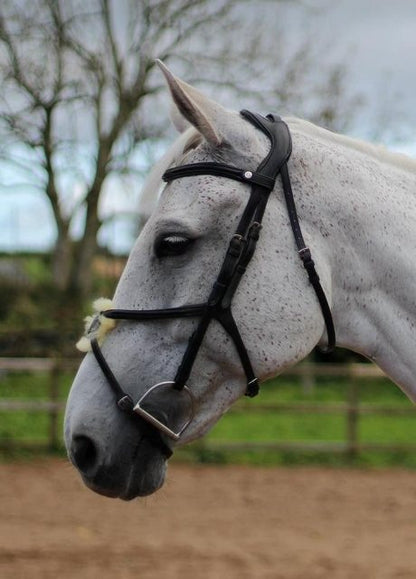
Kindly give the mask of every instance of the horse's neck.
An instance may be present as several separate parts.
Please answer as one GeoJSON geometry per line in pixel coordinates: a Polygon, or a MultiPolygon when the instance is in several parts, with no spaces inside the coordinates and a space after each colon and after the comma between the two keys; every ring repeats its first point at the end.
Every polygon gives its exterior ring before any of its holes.
{"type": "MultiPolygon", "coordinates": [[[[328,148],[317,146],[309,154],[310,167],[306,168],[301,158],[294,159],[294,169],[302,183],[302,202],[306,201],[307,208],[304,217],[312,237],[317,237],[321,255],[330,272],[330,291],[338,345],[360,352],[375,361],[416,402],[416,171],[412,171],[411,162],[407,168],[391,163],[392,159],[385,159],[339,144],[330,143],[328,148]],[[317,220],[318,198],[321,211],[317,220]],[[304,199],[305,188],[311,193],[304,199]]],[[[315,259],[319,270],[319,259],[315,259]]]]}

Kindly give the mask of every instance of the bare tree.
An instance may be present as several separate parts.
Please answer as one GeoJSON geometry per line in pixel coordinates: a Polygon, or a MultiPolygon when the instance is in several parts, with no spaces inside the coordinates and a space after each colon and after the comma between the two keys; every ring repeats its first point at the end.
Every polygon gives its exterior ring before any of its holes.
{"type": "Polygon", "coordinates": [[[124,169],[136,143],[154,136],[154,125],[144,120],[142,113],[145,99],[160,89],[152,74],[156,49],[158,54],[168,60],[173,50],[200,27],[227,14],[230,3],[187,0],[173,0],[112,2],[108,0],[70,1],[36,0],[32,2],[3,2],[0,9],[0,21],[2,101],[1,106],[2,158],[22,171],[29,172],[30,178],[48,197],[58,233],[54,257],[54,278],[59,287],[79,291],[88,288],[92,258],[97,248],[97,234],[101,225],[98,207],[104,183],[112,172],[124,169]],[[71,240],[71,223],[80,207],[84,212],[82,233],[76,245],[71,240]],[[74,206],[64,187],[71,188],[75,174],[81,192],[78,207],[74,206]]]}
{"type": "MultiPolygon", "coordinates": [[[[229,94],[238,90],[240,103],[243,95],[265,95],[251,79],[262,71],[275,81],[279,63],[271,64],[271,51],[253,25],[243,17],[250,4],[240,0],[28,0],[2,0],[0,8],[0,78],[2,89],[0,104],[0,162],[16,169],[32,186],[36,186],[48,199],[56,226],[57,238],[53,258],[53,275],[58,288],[82,295],[90,289],[92,260],[97,250],[97,235],[104,221],[98,209],[105,187],[112,175],[138,170],[135,157],[139,144],[160,137],[164,129],[158,110],[158,95],[163,80],[154,71],[155,57],[174,62],[175,70],[202,71],[199,75],[229,94]],[[75,243],[73,238],[74,221],[81,230],[75,243]]],[[[272,84],[267,94],[275,99],[275,109],[294,95],[304,73],[305,53],[300,53],[279,79],[280,93],[272,84]]],[[[329,95],[334,85],[338,95],[342,94],[342,77],[334,68],[324,83],[329,95]]],[[[332,108],[327,116],[336,114],[332,108]]]]}

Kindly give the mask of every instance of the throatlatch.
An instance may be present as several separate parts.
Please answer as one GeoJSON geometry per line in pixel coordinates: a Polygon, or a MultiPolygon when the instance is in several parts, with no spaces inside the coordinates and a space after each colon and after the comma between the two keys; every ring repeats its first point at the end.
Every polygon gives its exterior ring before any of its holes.
{"type": "Polygon", "coordinates": [[[252,171],[214,162],[196,163],[171,168],[164,173],[163,178],[166,182],[197,175],[212,175],[236,180],[251,186],[250,197],[230,242],[218,276],[214,283],[207,302],[200,304],[153,310],[134,310],[108,309],[100,315],[113,320],[131,320],[140,321],[186,317],[199,318],[198,325],[189,339],[187,347],[173,381],[158,383],[147,390],[137,403],[123,390],[106,362],[97,341],[92,339],[91,344],[94,355],[116,396],[119,407],[124,411],[137,414],[156,429],[174,440],[178,440],[193,418],[193,395],[186,385],[205,334],[212,320],[219,322],[232,339],[244,370],[247,382],[246,395],[252,397],[258,393],[259,387],[248,353],[231,310],[232,300],[249,263],[253,256],[260,233],[262,220],[270,194],[280,172],[288,212],[298,252],[319,301],[327,329],[328,345],[325,352],[333,351],[335,344],[335,330],[329,305],[319,279],[309,248],[305,245],[298,218],[287,166],[292,148],[291,138],[288,126],[277,116],[269,114],[266,118],[244,109],[240,114],[269,138],[271,145],[269,153],[256,170],[252,171]],[[172,390],[184,392],[189,399],[190,414],[181,426],[175,429],[166,424],[164,418],[157,417],[146,407],[152,392],[167,385],[172,390]]]}

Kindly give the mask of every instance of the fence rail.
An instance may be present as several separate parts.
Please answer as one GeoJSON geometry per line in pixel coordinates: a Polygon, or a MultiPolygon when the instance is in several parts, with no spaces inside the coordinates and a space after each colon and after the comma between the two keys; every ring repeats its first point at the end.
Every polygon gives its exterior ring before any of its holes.
{"type": "MultiPolygon", "coordinates": [[[[210,450],[237,450],[302,451],[314,451],[336,453],[345,453],[349,456],[354,456],[365,450],[385,450],[389,451],[416,450],[416,444],[396,443],[365,443],[360,441],[358,432],[360,417],[364,415],[402,416],[416,415],[414,406],[402,407],[361,403],[359,399],[359,384],[369,379],[386,377],[378,367],[368,364],[355,364],[341,365],[302,363],[285,372],[285,376],[299,377],[305,390],[313,390],[315,381],[319,377],[347,378],[348,384],[348,394],[345,402],[316,403],[312,402],[260,404],[253,406],[243,402],[237,403],[230,412],[236,413],[269,412],[299,414],[339,414],[345,416],[345,441],[335,441],[224,442],[211,440],[206,440],[193,446],[210,450]]],[[[79,360],[73,359],[56,360],[48,358],[0,358],[0,412],[15,412],[24,411],[32,413],[47,413],[49,425],[46,442],[40,445],[52,449],[62,448],[59,418],[65,406],[65,401],[60,398],[59,382],[63,372],[74,371],[79,364],[79,360]],[[17,399],[1,397],[1,373],[18,373],[16,372],[47,373],[49,382],[47,399],[17,399]]],[[[31,445],[31,441],[24,441],[17,438],[4,440],[0,439],[0,447],[18,447],[31,445]]],[[[39,441],[32,441],[34,446],[39,446],[39,441]]]]}
{"type": "Polygon", "coordinates": [[[63,372],[76,370],[80,360],[70,359],[36,358],[0,357],[0,412],[15,412],[46,413],[48,417],[48,430],[45,441],[32,440],[28,441],[15,437],[0,438],[0,448],[8,450],[12,449],[31,448],[47,449],[53,451],[62,448],[62,438],[59,418],[65,407],[65,401],[60,398],[60,379],[63,372]],[[23,399],[1,398],[1,373],[35,373],[42,372],[48,374],[48,399],[23,399]]]}

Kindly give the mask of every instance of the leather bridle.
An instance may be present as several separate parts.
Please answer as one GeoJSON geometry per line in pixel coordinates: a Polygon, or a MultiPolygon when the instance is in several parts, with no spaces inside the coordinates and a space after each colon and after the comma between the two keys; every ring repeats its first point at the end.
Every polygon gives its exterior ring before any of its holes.
{"type": "Polygon", "coordinates": [[[135,403],[129,394],[124,391],[108,365],[95,338],[91,340],[92,351],[116,397],[120,410],[138,415],[153,427],[152,437],[157,437],[162,451],[168,456],[172,452],[160,436],[160,432],[177,441],[193,418],[193,395],[186,385],[205,335],[212,320],[219,322],[234,343],[246,376],[246,396],[253,397],[259,392],[259,382],[254,372],[249,355],[231,310],[232,299],[254,253],[259,236],[263,217],[270,194],[274,188],[276,178],[280,174],[287,208],[298,252],[318,299],[326,326],[328,343],[325,352],[331,352],[335,346],[335,332],[330,307],[315,268],[310,249],[306,246],[301,230],[291,186],[287,165],[292,149],[291,136],[287,126],[277,115],[268,115],[266,118],[243,109],[240,115],[267,136],[271,144],[270,151],[255,172],[216,162],[195,163],[171,168],[164,173],[163,178],[166,182],[197,175],[212,175],[236,180],[251,186],[250,197],[230,242],[219,273],[207,301],[202,303],[164,309],[140,310],[111,309],[100,313],[104,316],[116,320],[143,321],[186,317],[200,319],[192,334],[173,381],[159,383],[153,386],[135,403]],[[189,417],[179,430],[174,430],[167,425],[164,420],[146,409],[146,398],[157,389],[174,390],[186,397],[191,408],[189,417]]]}

